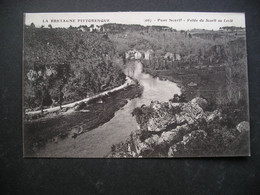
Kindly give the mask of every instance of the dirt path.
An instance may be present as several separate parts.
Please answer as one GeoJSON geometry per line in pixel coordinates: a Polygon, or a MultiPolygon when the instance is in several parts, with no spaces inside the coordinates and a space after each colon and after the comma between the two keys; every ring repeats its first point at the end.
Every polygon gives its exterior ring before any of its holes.
{"type": "MultiPolygon", "coordinates": [[[[54,112],[45,117],[33,120],[28,120],[24,122],[24,155],[27,157],[32,157],[37,155],[39,149],[43,149],[46,144],[54,144],[54,148],[67,137],[70,143],[69,145],[74,148],[73,144],[75,139],[77,144],[83,135],[84,134],[89,132],[93,129],[107,122],[114,117],[116,111],[120,109],[131,99],[141,96],[142,92],[142,88],[138,85],[129,85],[129,86],[117,91],[115,91],[107,96],[104,96],[103,103],[89,102],[87,108],[90,112],[80,112],[70,111],[59,113],[54,112]]],[[[54,152],[50,151],[50,155],[54,152]]],[[[48,156],[47,154],[42,156],[48,156]]],[[[91,141],[86,141],[89,143],[91,141]]]]}
{"type": "MultiPolygon", "coordinates": [[[[58,121],[53,122],[49,121],[46,125],[33,123],[33,128],[28,128],[28,135],[32,135],[35,129],[37,138],[41,138],[40,134],[46,130],[46,135],[55,132],[66,130],[70,134],[65,138],[56,137],[53,141],[47,142],[45,146],[34,152],[32,156],[45,157],[58,157],[89,158],[101,158],[107,156],[111,150],[111,146],[125,141],[133,131],[138,130],[138,125],[132,114],[133,109],[144,104],[150,104],[152,100],[165,101],[169,100],[175,93],[179,94],[180,90],[175,83],[168,81],[162,81],[147,74],[141,73],[141,65],[137,64],[135,77],[139,82],[142,87],[142,92],[140,93],[137,86],[131,86],[126,90],[121,90],[121,92],[115,92],[108,99],[104,99],[104,103],[101,105],[98,104],[91,108],[89,113],[82,113],[78,112],[65,115],[58,121]],[[74,124],[78,124],[80,132],[82,128],[83,133],[76,136],[74,136],[74,127],[68,128],[74,124]],[[99,124],[94,128],[90,128],[91,123],[93,124],[99,124]],[[136,96],[136,94],[140,94],[140,96],[136,96]]],[[[32,142],[34,137],[31,138],[32,142]]]]}
{"type": "MultiPolygon", "coordinates": [[[[81,103],[79,102],[84,102],[86,103],[91,100],[96,98],[101,97],[108,94],[109,93],[113,92],[118,91],[128,86],[134,82],[131,78],[127,77],[126,78],[126,82],[122,85],[118,87],[114,88],[110,90],[108,90],[98,94],[91,97],[86,98],[75,102],[63,105],[61,106],[64,108],[71,108],[75,106],[75,105],[81,103]]],[[[43,112],[47,112],[49,113],[54,112],[60,110],[60,107],[58,106],[50,108],[48,108],[43,110],[43,112]]],[[[40,114],[41,112],[41,110],[36,110],[38,111],[31,111],[24,113],[27,115],[31,115],[40,114]]]]}

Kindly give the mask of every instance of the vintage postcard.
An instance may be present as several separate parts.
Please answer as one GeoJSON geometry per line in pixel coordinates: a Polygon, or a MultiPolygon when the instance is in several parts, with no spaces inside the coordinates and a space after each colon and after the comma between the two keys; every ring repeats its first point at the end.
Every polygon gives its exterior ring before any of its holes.
{"type": "Polygon", "coordinates": [[[23,79],[23,145],[24,157],[85,158],[164,158],[189,157],[250,156],[250,140],[246,40],[245,13],[155,12],[103,12],[101,13],[24,13],[23,79]]]}

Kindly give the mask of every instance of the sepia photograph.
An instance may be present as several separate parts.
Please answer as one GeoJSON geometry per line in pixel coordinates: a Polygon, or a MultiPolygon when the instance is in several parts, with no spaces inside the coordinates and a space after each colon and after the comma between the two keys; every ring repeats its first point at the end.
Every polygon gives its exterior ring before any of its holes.
{"type": "Polygon", "coordinates": [[[195,12],[118,12],[60,13],[24,13],[23,34],[23,157],[44,158],[162,158],[250,156],[250,136],[246,36],[245,13],[195,12]]]}

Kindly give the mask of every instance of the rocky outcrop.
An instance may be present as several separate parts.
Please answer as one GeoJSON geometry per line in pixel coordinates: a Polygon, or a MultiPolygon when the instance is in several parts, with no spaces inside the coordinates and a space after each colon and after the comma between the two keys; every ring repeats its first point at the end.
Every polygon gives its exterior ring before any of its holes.
{"type": "Polygon", "coordinates": [[[249,127],[250,129],[249,124],[247,121],[244,121],[240,123],[236,126],[237,131],[241,133],[242,132],[249,132],[249,127]]]}
{"type": "MultiPolygon", "coordinates": [[[[168,157],[172,157],[177,156],[180,152],[181,150],[182,152],[184,151],[186,152],[185,155],[193,155],[197,153],[194,153],[194,150],[203,150],[203,147],[200,147],[204,144],[203,143],[207,136],[207,133],[203,130],[195,130],[197,131],[192,131],[192,132],[184,136],[183,137],[182,141],[175,144],[170,147],[168,153],[168,157]]],[[[181,153],[180,155],[182,155],[181,153]]]]}
{"type": "Polygon", "coordinates": [[[177,123],[176,122],[176,116],[172,114],[176,109],[176,107],[173,107],[170,103],[166,102],[167,103],[161,103],[157,101],[153,102],[152,102],[150,106],[151,107],[153,111],[147,123],[148,131],[156,131],[154,132],[160,131],[165,129],[171,124],[177,123]]]}
{"type": "Polygon", "coordinates": [[[220,120],[222,119],[221,112],[220,110],[215,110],[212,112],[207,114],[207,116],[206,120],[208,123],[212,122],[217,119],[221,119],[220,120]]]}
{"type": "Polygon", "coordinates": [[[181,112],[177,114],[176,115],[176,120],[178,124],[186,122],[190,125],[194,124],[196,120],[203,118],[204,119],[206,118],[206,114],[205,114],[203,109],[201,108],[197,102],[200,100],[198,100],[194,99],[187,103],[182,103],[184,104],[180,105],[181,112]]]}
{"type": "Polygon", "coordinates": [[[193,104],[196,104],[202,108],[203,109],[207,109],[205,108],[209,105],[208,104],[207,100],[204,99],[200,97],[197,97],[191,100],[192,105],[193,104]]]}
{"type": "Polygon", "coordinates": [[[136,115],[137,121],[141,126],[146,126],[148,131],[157,132],[161,131],[166,130],[174,126],[177,126],[184,123],[188,123],[189,125],[194,124],[194,122],[200,118],[207,119],[207,115],[204,113],[203,108],[206,108],[208,102],[204,99],[199,97],[194,99],[187,103],[182,103],[164,102],[162,103],[157,101],[153,101],[148,107],[145,106],[141,108],[140,112],[136,115]],[[152,110],[148,116],[146,111],[148,109],[152,110]],[[149,120],[143,120],[141,119],[148,119],[149,120]]]}
{"type": "Polygon", "coordinates": [[[176,142],[182,138],[182,136],[188,132],[189,132],[190,129],[188,125],[186,123],[185,125],[179,126],[176,128],[172,130],[163,132],[159,138],[158,140],[158,144],[166,143],[168,144],[176,142]]]}
{"type": "Polygon", "coordinates": [[[154,101],[148,106],[144,105],[136,110],[133,115],[136,117],[137,121],[140,126],[139,130],[131,134],[131,138],[126,141],[128,150],[122,153],[122,148],[115,152],[116,155],[112,155],[112,157],[153,157],[157,156],[162,157],[202,156],[221,155],[228,151],[229,147],[237,148],[241,145],[240,140],[245,141],[245,139],[241,139],[246,132],[249,133],[249,124],[246,120],[241,122],[235,127],[230,129],[224,124],[225,120],[223,118],[222,111],[219,109],[212,111],[206,111],[208,104],[206,100],[200,97],[197,97],[188,102],[179,102],[175,103],[171,102],[162,102],[154,101]],[[221,126],[222,122],[224,125],[221,126]]]}

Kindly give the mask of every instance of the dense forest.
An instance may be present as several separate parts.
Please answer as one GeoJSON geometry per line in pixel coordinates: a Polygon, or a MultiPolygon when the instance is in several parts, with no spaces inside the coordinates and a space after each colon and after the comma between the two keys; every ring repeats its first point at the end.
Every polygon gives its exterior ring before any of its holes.
{"type": "Polygon", "coordinates": [[[25,26],[24,31],[24,96],[25,108],[37,108],[45,106],[56,105],[82,99],[105,90],[113,88],[122,84],[125,80],[125,76],[119,66],[113,43],[103,34],[92,33],[79,31],[78,29],[51,28],[36,28],[33,24],[30,26],[25,26]]]}

